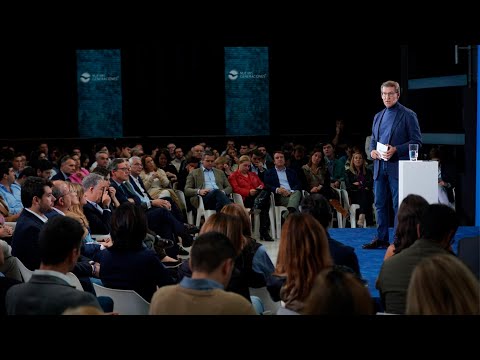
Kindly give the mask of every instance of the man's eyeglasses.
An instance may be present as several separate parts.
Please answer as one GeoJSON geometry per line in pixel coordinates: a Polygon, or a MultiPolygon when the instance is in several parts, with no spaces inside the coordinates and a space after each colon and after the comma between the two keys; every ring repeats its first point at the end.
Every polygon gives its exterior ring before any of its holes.
{"type": "Polygon", "coordinates": [[[392,97],[397,94],[395,93],[397,92],[390,92],[386,93],[382,92],[381,95],[383,97],[392,97]]]}
{"type": "Polygon", "coordinates": [[[129,172],[130,170],[130,168],[125,167],[123,168],[117,168],[117,170],[120,170],[124,172],[129,172]]]}

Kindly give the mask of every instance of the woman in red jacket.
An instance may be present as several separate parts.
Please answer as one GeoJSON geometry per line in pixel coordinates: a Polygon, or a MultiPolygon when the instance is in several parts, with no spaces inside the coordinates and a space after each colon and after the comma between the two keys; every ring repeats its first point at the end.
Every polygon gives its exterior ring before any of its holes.
{"type": "Polygon", "coordinates": [[[238,169],[229,176],[229,181],[233,189],[233,192],[240,194],[242,197],[245,207],[250,208],[254,211],[260,211],[260,235],[262,240],[269,241],[273,241],[273,240],[268,231],[270,224],[269,218],[270,194],[266,189],[265,191],[263,182],[259,179],[258,175],[250,171],[250,167],[251,163],[250,159],[246,154],[240,157],[238,164],[238,169]]]}

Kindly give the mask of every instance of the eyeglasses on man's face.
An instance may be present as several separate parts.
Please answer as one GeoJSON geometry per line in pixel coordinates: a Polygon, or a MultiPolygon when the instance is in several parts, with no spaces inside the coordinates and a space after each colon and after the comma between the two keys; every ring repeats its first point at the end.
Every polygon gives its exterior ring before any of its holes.
{"type": "Polygon", "coordinates": [[[384,97],[393,97],[397,94],[396,92],[392,92],[384,93],[386,92],[381,92],[381,96],[384,97]]]}
{"type": "Polygon", "coordinates": [[[117,168],[117,170],[121,170],[121,171],[125,172],[125,173],[130,171],[130,168],[126,167],[121,167],[123,168],[117,168]]]}

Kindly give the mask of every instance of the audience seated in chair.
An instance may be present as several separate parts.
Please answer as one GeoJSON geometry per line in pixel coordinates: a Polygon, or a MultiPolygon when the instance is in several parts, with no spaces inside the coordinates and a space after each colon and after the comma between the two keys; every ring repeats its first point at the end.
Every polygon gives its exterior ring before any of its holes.
{"type": "Polygon", "coordinates": [[[150,310],[150,314],[155,315],[256,315],[255,311],[251,303],[239,295],[231,292],[224,291],[224,287],[230,282],[230,278],[235,266],[235,259],[237,252],[233,244],[226,235],[216,232],[206,232],[199,236],[192,247],[189,261],[192,272],[191,278],[186,277],[177,285],[163,287],[156,291],[152,299],[150,310]]]}
{"type": "Polygon", "coordinates": [[[297,212],[299,204],[301,200],[302,193],[301,195],[302,186],[295,171],[286,167],[285,166],[285,154],[281,151],[276,151],[274,154],[274,161],[275,167],[267,171],[264,176],[264,182],[267,190],[275,194],[275,205],[286,207],[288,211],[284,214],[283,219],[285,219],[289,214],[297,212]]]}
{"type": "Polygon", "coordinates": [[[328,241],[330,252],[334,262],[337,265],[342,265],[348,267],[357,274],[357,276],[361,277],[358,259],[353,248],[342,243],[330,237],[328,230],[328,227],[331,221],[332,215],[330,206],[326,198],[320,194],[311,194],[304,198],[301,203],[301,212],[311,214],[325,229],[328,241]]]}
{"type": "MultiPolygon", "coordinates": [[[[345,179],[346,189],[350,198],[350,203],[361,205],[357,212],[359,215],[357,225],[362,228],[365,222],[369,226],[373,226],[373,212],[372,210],[374,198],[373,189],[373,173],[366,166],[363,153],[355,152],[352,156],[352,160],[348,169],[345,174],[345,179]]],[[[356,221],[355,217],[354,219],[350,219],[350,221],[356,221]]]]}
{"type": "Polygon", "coordinates": [[[472,273],[460,260],[449,254],[440,254],[425,258],[414,269],[408,288],[406,311],[406,315],[480,315],[480,284],[472,273]]]}
{"type": "Polygon", "coordinates": [[[305,301],[305,305],[301,314],[308,315],[338,315],[343,316],[370,315],[374,315],[374,303],[369,291],[361,280],[350,268],[339,266],[333,266],[333,267],[322,270],[315,280],[313,286],[309,295],[305,301]]]}
{"type": "Polygon", "coordinates": [[[41,262],[39,270],[35,270],[32,277],[28,283],[13,286],[6,294],[6,306],[8,315],[61,315],[68,307],[86,305],[101,309],[98,300],[91,293],[80,291],[70,284],[66,274],[72,270],[80,254],[80,248],[84,231],[81,225],[76,220],[62,216],[58,216],[49,220],[42,229],[39,239],[39,253],[41,262]]]}
{"type": "Polygon", "coordinates": [[[323,227],[311,214],[293,214],[288,217],[282,229],[275,272],[267,281],[267,287],[273,300],[276,301],[282,300],[285,307],[296,312],[301,312],[304,306],[304,302],[309,294],[313,286],[315,277],[324,269],[333,265],[333,260],[330,254],[327,235],[323,227]]]}
{"type": "Polygon", "coordinates": [[[251,208],[253,212],[257,211],[260,212],[260,236],[262,240],[269,241],[273,241],[273,238],[269,235],[270,221],[269,217],[270,201],[270,192],[264,188],[264,185],[257,175],[249,170],[251,164],[250,159],[247,155],[242,155],[239,160],[239,166],[237,170],[229,176],[229,181],[232,186],[233,192],[237,193],[241,195],[246,208],[251,208]]]}
{"type": "Polygon", "coordinates": [[[203,155],[201,167],[191,171],[187,178],[185,189],[185,196],[190,199],[191,204],[198,209],[199,201],[197,195],[202,197],[205,209],[220,211],[223,206],[232,202],[228,197],[232,192],[232,188],[225,174],[221,171],[215,168],[213,168],[214,156],[211,152],[205,152],[203,155]]]}
{"type": "Polygon", "coordinates": [[[389,313],[401,314],[405,313],[407,289],[413,271],[415,267],[423,258],[438,254],[450,254],[454,256],[451,249],[451,244],[458,227],[459,221],[454,210],[446,205],[440,204],[430,204],[421,217],[418,227],[418,239],[411,246],[392,257],[383,263],[377,280],[376,287],[379,291],[384,307],[385,311],[389,313]]]}
{"type": "Polygon", "coordinates": [[[99,261],[101,265],[100,277],[103,283],[106,287],[119,289],[134,290],[148,302],[149,302],[157,287],[173,284],[173,280],[164,265],[163,265],[155,252],[145,247],[143,243],[147,233],[147,219],[143,210],[134,204],[127,202],[116,209],[112,217],[112,221],[111,236],[113,243],[111,247],[101,252],[99,261]]]}
{"type": "Polygon", "coordinates": [[[424,212],[428,208],[429,204],[421,195],[410,194],[403,199],[401,204],[397,213],[397,223],[396,232],[394,237],[396,240],[388,247],[383,260],[386,260],[392,256],[411,246],[418,238],[418,234],[417,227],[424,212]]]}
{"type": "Polygon", "coordinates": [[[248,284],[250,288],[258,288],[266,286],[266,279],[270,277],[274,270],[274,266],[264,246],[256,241],[252,236],[252,227],[250,219],[247,215],[244,208],[237,204],[228,204],[220,211],[223,213],[234,216],[241,224],[244,241],[241,254],[241,261],[244,265],[244,269],[248,275],[248,284]]]}

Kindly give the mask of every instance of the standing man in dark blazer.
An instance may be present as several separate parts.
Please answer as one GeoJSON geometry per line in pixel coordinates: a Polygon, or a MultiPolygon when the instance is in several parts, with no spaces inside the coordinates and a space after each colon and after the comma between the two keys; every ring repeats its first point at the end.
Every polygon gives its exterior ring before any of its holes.
{"type": "Polygon", "coordinates": [[[374,185],[375,203],[377,214],[377,235],[372,242],[363,245],[363,249],[385,248],[389,246],[388,219],[388,189],[391,192],[395,219],[394,232],[397,225],[399,160],[408,160],[409,144],[415,144],[422,145],[420,128],[416,113],[402,105],[398,102],[400,95],[400,85],[394,81],[386,81],[381,86],[381,97],[386,108],[375,115],[373,123],[370,147],[370,154],[374,162],[374,185]],[[382,155],[377,149],[377,143],[381,143],[387,146],[387,150],[382,155]]]}

